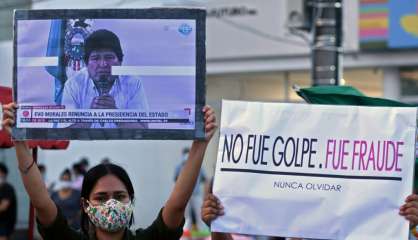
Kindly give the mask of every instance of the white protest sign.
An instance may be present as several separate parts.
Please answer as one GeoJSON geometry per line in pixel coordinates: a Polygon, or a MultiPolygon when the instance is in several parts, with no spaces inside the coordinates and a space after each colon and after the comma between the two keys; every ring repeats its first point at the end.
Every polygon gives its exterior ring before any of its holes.
{"type": "Polygon", "coordinates": [[[344,106],[223,101],[219,147],[213,191],[225,208],[225,215],[212,222],[212,231],[228,232],[260,235],[330,239],[362,240],[367,239],[392,240],[408,239],[409,222],[398,214],[400,206],[404,203],[404,199],[412,192],[413,170],[415,158],[416,108],[399,108],[344,106]]]}

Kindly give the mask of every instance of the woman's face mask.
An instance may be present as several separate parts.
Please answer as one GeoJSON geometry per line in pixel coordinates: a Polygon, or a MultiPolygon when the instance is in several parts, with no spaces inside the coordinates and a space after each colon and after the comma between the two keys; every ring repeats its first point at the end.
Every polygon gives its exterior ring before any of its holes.
{"type": "Polygon", "coordinates": [[[95,226],[100,228],[109,232],[116,232],[128,226],[133,212],[133,206],[131,200],[127,203],[123,203],[119,201],[112,198],[105,202],[94,206],[87,200],[88,205],[86,209],[86,213],[91,221],[95,226]]]}

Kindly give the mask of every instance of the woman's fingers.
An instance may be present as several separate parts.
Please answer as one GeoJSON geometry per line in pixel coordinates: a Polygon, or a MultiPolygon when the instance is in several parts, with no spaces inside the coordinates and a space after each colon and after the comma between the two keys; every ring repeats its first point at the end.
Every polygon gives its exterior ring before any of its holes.
{"type": "Polygon", "coordinates": [[[219,216],[225,215],[224,214],[224,209],[220,202],[218,198],[212,194],[208,194],[203,203],[201,211],[202,220],[207,224],[210,225],[211,222],[219,216]]]}
{"type": "Polygon", "coordinates": [[[213,123],[216,121],[216,118],[215,114],[211,114],[213,115],[208,116],[205,122],[208,124],[213,123]]]}
{"type": "Polygon", "coordinates": [[[16,118],[14,116],[14,111],[12,111],[8,109],[4,109],[3,114],[3,119],[12,118],[12,119],[16,118]]]}
{"type": "Polygon", "coordinates": [[[414,201],[418,202],[418,195],[416,194],[412,194],[408,196],[405,200],[405,202],[410,202],[414,201]]]}
{"type": "Polygon", "coordinates": [[[202,212],[205,214],[214,214],[218,216],[219,216],[224,214],[224,212],[223,208],[219,208],[208,206],[210,207],[205,207],[202,212]]]}
{"type": "Polygon", "coordinates": [[[418,195],[414,194],[410,194],[405,200],[405,204],[400,207],[399,210],[399,214],[405,217],[413,226],[418,224],[418,195]]]}
{"type": "Polygon", "coordinates": [[[2,125],[6,130],[10,135],[13,128],[11,127],[15,125],[15,115],[16,109],[19,107],[13,102],[8,104],[2,105],[3,108],[2,125]]]}
{"type": "Polygon", "coordinates": [[[405,217],[409,222],[410,220],[410,223],[414,226],[418,224],[418,216],[416,215],[406,215],[405,217]]]}
{"type": "Polygon", "coordinates": [[[2,124],[4,128],[10,135],[12,131],[12,127],[15,123],[15,121],[13,119],[7,118],[9,119],[4,119],[2,122],[2,124]]]}
{"type": "Polygon", "coordinates": [[[16,103],[13,102],[8,104],[3,105],[3,109],[6,109],[14,112],[16,108],[17,110],[18,106],[16,103]]]}
{"type": "Polygon", "coordinates": [[[204,115],[205,127],[204,125],[206,136],[206,140],[208,141],[213,137],[214,133],[217,128],[216,121],[216,116],[214,111],[210,106],[206,105],[203,109],[204,115]]]}

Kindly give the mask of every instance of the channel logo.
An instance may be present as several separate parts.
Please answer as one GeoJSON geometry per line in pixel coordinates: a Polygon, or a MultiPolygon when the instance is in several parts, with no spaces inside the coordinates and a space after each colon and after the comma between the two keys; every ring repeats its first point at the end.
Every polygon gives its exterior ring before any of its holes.
{"type": "Polygon", "coordinates": [[[192,31],[193,30],[191,26],[187,24],[181,24],[178,30],[181,34],[186,36],[190,34],[192,31]]]}

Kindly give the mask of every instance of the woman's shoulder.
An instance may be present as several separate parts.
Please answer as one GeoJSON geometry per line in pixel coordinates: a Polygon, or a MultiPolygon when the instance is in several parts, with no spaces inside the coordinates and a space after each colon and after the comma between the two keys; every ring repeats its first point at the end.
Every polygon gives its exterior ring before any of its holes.
{"type": "Polygon", "coordinates": [[[84,235],[81,231],[72,229],[68,224],[63,214],[59,207],[57,207],[57,215],[54,221],[50,225],[46,226],[42,225],[39,221],[37,221],[38,229],[39,232],[43,238],[43,239],[48,240],[62,239],[62,236],[66,236],[65,240],[66,239],[71,240],[88,240],[88,237],[84,235]]]}
{"type": "Polygon", "coordinates": [[[183,232],[183,228],[184,222],[179,227],[174,229],[170,229],[164,222],[162,216],[162,208],[156,218],[151,225],[146,228],[140,228],[135,230],[134,232],[130,231],[130,235],[131,233],[133,238],[129,238],[129,240],[145,240],[152,239],[177,240],[182,236],[183,232]]]}

